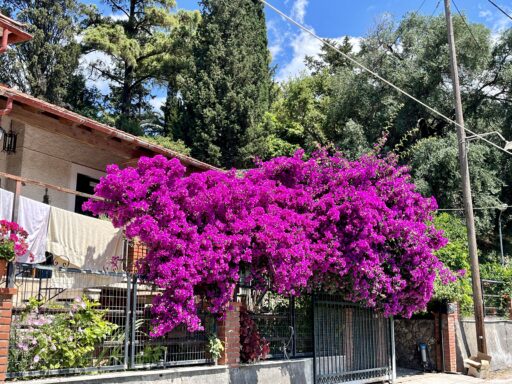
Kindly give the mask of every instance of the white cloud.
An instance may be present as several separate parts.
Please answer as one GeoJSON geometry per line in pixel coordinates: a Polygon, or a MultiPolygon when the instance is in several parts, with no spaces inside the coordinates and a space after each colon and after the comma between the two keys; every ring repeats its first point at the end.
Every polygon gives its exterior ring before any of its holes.
{"type": "MultiPolygon", "coordinates": [[[[281,31],[272,23],[268,23],[267,27],[273,36],[273,44],[269,47],[274,59],[279,54],[284,51],[284,46],[288,45],[291,49],[292,53],[292,58],[277,71],[276,78],[277,81],[284,81],[308,72],[305,62],[306,56],[317,57],[321,51],[322,42],[315,38],[305,31],[301,31],[294,33],[290,32],[290,28],[285,32],[281,31]]],[[[292,6],[290,17],[303,24],[306,16],[306,9],[310,0],[295,0],[292,6]]],[[[359,51],[360,43],[360,38],[349,37],[355,52],[359,51]]],[[[332,39],[338,42],[342,42],[344,36],[332,39]]],[[[285,5],[288,1],[289,0],[285,0],[285,5]]]]}
{"type": "Polygon", "coordinates": [[[292,6],[291,17],[297,21],[301,23],[303,23],[305,19],[306,12],[306,8],[309,2],[309,0],[296,0],[292,6]]]}
{"type": "Polygon", "coordinates": [[[489,10],[480,10],[478,14],[478,15],[480,18],[484,18],[486,20],[490,20],[492,17],[492,12],[489,10]]]}
{"type": "MultiPolygon", "coordinates": [[[[495,9],[484,8],[479,5],[479,11],[478,16],[485,20],[486,24],[490,25],[491,31],[491,38],[493,42],[497,42],[501,34],[507,29],[512,27],[512,21],[505,15],[495,9]]],[[[508,14],[512,14],[512,8],[509,6],[501,6],[508,14]]]]}
{"type": "Polygon", "coordinates": [[[120,14],[110,14],[108,17],[115,21],[124,20],[128,20],[128,16],[127,15],[123,13],[118,13],[120,14]]]}
{"type": "Polygon", "coordinates": [[[90,64],[94,63],[101,67],[109,67],[113,65],[111,57],[106,54],[102,52],[97,51],[93,51],[83,56],[80,59],[80,65],[85,74],[89,74],[86,83],[88,87],[96,87],[103,95],[107,94],[110,90],[110,86],[111,82],[100,76],[100,74],[93,70],[90,66],[90,64]]]}
{"type": "Polygon", "coordinates": [[[289,33],[286,31],[282,31],[276,24],[275,20],[268,20],[267,23],[267,28],[270,38],[271,43],[269,46],[269,50],[273,59],[276,59],[284,50],[284,45],[287,37],[289,33]]]}
{"type": "MultiPolygon", "coordinates": [[[[282,81],[299,76],[303,73],[308,73],[308,70],[305,64],[305,60],[306,56],[317,57],[321,52],[322,42],[312,36],[306,32],[302,31],[294,37],[290,44],[293,52],[292,59],[277,72],[277,81],[282,81]]],[[[358,52],[360,48],[360,38],[354,37],[349,37],[350,42],[353,46],[353,51],[358,52]]],[[[337,38],[333,38],[332,40],[341,43],[346,36],[342,36],[337,38]]]]}
{"type": "Polygon", "coordinates": [[[166,96],[158,96],[151,98],[150,103],[153,108],[153,110],[157,112],[161,112],[161,110],[160,108],[165,104],[166,100],[166,96]]]}
{"type": "Polygon", "coordinates": [[[282,81],[291,78],[296,77],[306,70],[304,60],[306,56],[316,56],[320,51],[322,43],[305,32],[302,31],[293,39],[290,45],[293,51],[292,59],[278,71],[277,78],[278,81],[282,81]]]}

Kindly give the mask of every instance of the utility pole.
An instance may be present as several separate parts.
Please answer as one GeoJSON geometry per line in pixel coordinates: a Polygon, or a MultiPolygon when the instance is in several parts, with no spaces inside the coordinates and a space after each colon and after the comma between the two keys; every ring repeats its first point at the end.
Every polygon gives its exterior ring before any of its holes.
{"type": "Polygon", "coordinates": [[[446,21],[447,25],[449,51],[450,55],[451,73],[455,105],[459,159],[462,182],[463,201],[467,230],[469,246],[469,253],[471,265],[472,283],[476,329],[478,351],[487,354],[487,347],[484,324],[484,317],[483,304],[477,246],[474,219],[468,160],[468,156],[461,98],[454,34],[450,6],[451,0],[444,0],[446,21]]]}

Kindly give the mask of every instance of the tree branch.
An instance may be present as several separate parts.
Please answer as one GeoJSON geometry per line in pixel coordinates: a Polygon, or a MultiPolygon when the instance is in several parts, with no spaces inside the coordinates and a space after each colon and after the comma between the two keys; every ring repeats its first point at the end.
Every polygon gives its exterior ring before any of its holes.
{"type": "Polygon", "coordinates": [[[123,84],[123,78],[120,77],[112,74],[105,70],[99,67],[93,63],[90,64],[90,65],[92,69],[93,69],[101,74],[101,76],[105,77],[110,80],[116,82],[120,84],[123,84]]]}
{"type": "Polygon", "coordinates": [[[126,15],[128,17],[130,17],[129,13],[120,5],[115,1],[113,0],[107,0],[107,2],[111,4],[112,8],[116,9],[120,11],[126,15]]]}

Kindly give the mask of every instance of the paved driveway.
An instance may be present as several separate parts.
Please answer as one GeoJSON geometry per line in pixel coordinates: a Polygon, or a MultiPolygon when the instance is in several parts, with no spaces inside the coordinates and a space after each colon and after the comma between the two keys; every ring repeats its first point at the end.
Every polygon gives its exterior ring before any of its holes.
{"type": "Polygon", "coordinates": [[[401,384],[405,383],[410,384],[456,384],[460,383],[465,384],[465,383],[484,384],[512,384],[512,375],[504,377],[496,378],[485,380],[479,379],[469,376],[456,374],[428,373],[424,373],[413,371],[399,369],[397,373],[398,379],[394,382],[397,384],[401,384]]]}

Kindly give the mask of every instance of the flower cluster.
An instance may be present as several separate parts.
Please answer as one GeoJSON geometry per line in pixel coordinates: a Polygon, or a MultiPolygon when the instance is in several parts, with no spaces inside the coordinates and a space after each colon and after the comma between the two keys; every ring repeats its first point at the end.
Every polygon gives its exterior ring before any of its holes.
{"type": "Polygon", "coordinates": [[[0,258],[9,261],[13,261],[17,257],[23,256],[28,251],[28,245],[27,241],[28,233],[20,226],[16,223],[5,220],[0,220],[0,258]]]}
{"type": "Polygon", "coordinates": [[[106,175],[96,187],[96,194],[106,200],[86,202],[83,207],[98,215],[107,214],[116,227],[125,227],[127,238],[137,238],[148,247],[149,251],[141,266],[141,274],[161,288],[164,293],[157,297],[152,308],[156,319],[154,335],[163,335],[182,322],[191,331],[202,329],[194,297],[199,294],[208,299],[210,312],[223,315],[242,275],[257,289],[270,289],[276,293],[297,296],[306,291],[319,290],[344,293],[346,299],[380,311],[387,315],[399,314],[407,316],[425,307],[431,296],[437,272],[446,279],[454,279],[433,253],[447,242],[431,223],[433,213],[437,207],[434,199],[424,198],[416,191],[406,168],[397,166],[396,158],[368,155],[351,162],[338,154],[330,155],[321,150],[307,160],[301,151],[290,157],[282,157],[258,164],[257,168],[244,173],[211,171],[186,175],[186,170],[177,159],[168,160],[161,156],[140,159],[137,167],[121,169],[115,165],[109,166],[106,175]]]}

